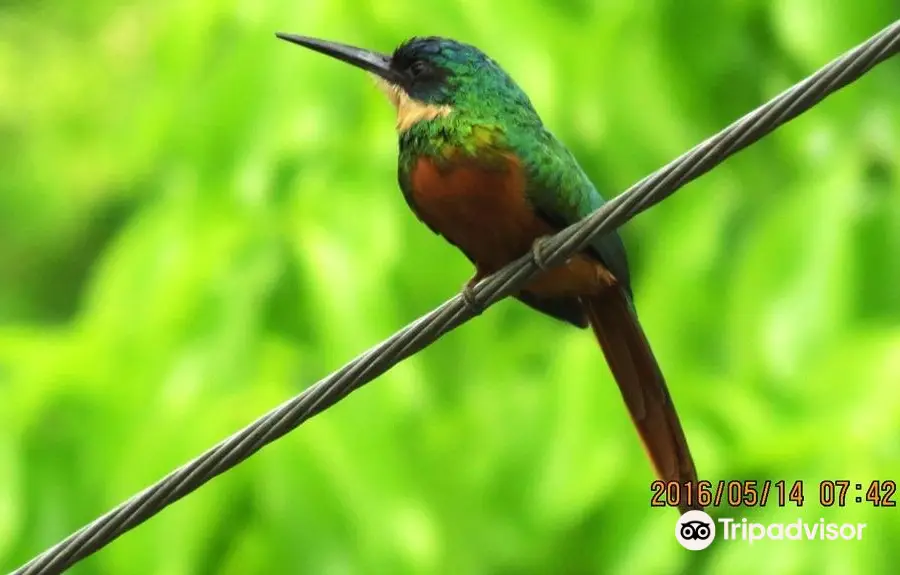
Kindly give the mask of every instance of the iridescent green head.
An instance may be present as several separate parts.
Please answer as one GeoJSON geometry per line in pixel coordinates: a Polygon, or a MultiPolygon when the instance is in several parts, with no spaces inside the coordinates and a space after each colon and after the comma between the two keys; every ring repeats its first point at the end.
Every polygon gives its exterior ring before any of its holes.
{"type": "Polygon", "coordinates": [[[344,61],[372,73],[397,109],[397,128],[402,132],[420,121],[456,115],[473,119],[501,119],[509,115],[536,115],[527,96],[499,65],[476,47],[450,39],[438,37],[413,38],[403,43],[390,55],[327,41],[287,34],[276,34],[280,38],[344,61]]]}

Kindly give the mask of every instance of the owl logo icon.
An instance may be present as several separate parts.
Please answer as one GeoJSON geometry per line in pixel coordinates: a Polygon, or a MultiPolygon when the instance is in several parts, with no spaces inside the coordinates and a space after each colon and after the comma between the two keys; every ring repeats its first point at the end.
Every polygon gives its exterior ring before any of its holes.
{"type": "Polygon", "coordinates": [[[675,535],[678,542],[685,548],[694,551],[706,549],[711,544],[715,537],[715,521],[706,513],[699,510],[692,510],[681,515],[676,524],[675,531],[675,535]]]}

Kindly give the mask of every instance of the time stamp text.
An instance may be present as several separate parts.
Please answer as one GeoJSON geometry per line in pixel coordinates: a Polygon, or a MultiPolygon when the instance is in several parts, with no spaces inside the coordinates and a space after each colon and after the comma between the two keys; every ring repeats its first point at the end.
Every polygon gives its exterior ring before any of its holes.
{"type": "Polygon", "coordinates": [[[650,506],[655,507],[672,507],[687,506],[718,507],[724,505],[731,507],[763,507],[769,505],[802,507],[808,504],[817,504],[823,507],[843,507],[861,505],[869,505],[875,507],[896,507],[896,482],[892,480],[875,480],[863,483],[846,480],[825,480],[814,482],[775,480],[738,480],[700,481],[696,483],[657,480],[651,483],[651,493],[650,506]]]}

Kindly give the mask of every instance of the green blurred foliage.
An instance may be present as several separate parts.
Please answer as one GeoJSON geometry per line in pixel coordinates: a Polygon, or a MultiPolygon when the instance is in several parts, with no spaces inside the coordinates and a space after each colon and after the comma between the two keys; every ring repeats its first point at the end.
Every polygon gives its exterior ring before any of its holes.
{"type": "MultiPolygon", "coordinates": [[[[896,1],[730,0],[447,2],[425,8],[418,2],[168,1],[0,2],[0,571],[10,570],[454,294],[471,272],[466,261],[411,217],[395,185],[396,140],[390,107],[362,73],[273,39],[274,30],[305,33],[387,50],[409,35],[445,34],[484,47],[523,85],[550,128],[573,149],[601,191],[618,192],[897,18],[896,1]]],[[[717,543],[704,553],[687,553],[671,537],[677,512],[649,508],[651,470],[592,337],[506,301],[71,570],[75,573],[386,573],[879,573],[898,563],[899,512],[860,505],[827,509],[815,503],[817,480],[900,479],[900,63],[893,60],[631,223],[623,231],[630,250],[641,317],[666,373],[703,477],[711,479],[806,479],[805,507],[719,511],[760,521],[826,520],[869,523],[863,542],[717,543]]]]}

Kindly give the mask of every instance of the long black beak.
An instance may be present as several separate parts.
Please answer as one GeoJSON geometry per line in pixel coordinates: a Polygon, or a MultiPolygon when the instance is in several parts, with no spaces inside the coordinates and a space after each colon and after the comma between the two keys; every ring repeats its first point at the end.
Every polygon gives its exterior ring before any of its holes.
{"type": "Polygon", "coordinates": [[[275,33],[278,38],[335,58],[375,74],[392,83],[398,83],[400,77],[390,66],[390,57],[384,54],[347,45],[298,35],[282,33],[275,33]]]}

